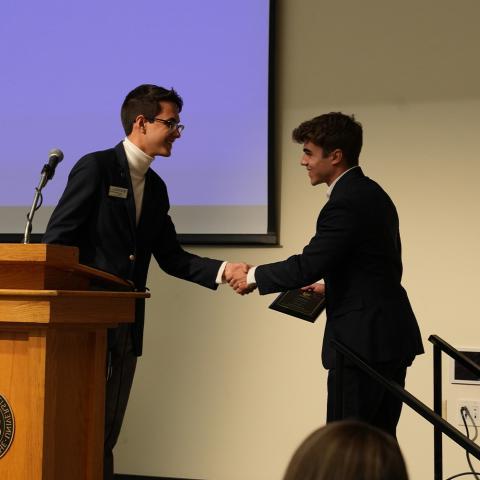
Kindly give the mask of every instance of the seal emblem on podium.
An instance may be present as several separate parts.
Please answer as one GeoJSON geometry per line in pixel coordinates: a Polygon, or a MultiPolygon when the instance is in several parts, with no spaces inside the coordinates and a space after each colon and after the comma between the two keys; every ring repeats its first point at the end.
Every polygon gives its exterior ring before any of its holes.
{"type": "Polygon", "coordinates": [[[9,404],[4,396],[0,393],[0,459],[6,454],[10,447],[12,443],[14,438],[15,428],[15,422],[13,412],[9,404]]]}

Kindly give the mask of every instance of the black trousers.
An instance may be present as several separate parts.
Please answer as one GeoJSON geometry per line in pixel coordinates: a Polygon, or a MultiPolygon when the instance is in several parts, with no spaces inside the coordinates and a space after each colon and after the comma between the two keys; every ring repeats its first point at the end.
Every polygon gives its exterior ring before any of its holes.
{"type": "Polygon", "coordinates": [[[121,325],[109,333],[109,346],[107,368],[106,399],[105,408],[105,427],[104,450],[104,480],[114,480],[114,468],[113,449],[117,443],[126,409],[135,371],[137,361],[137,357],[134,352],[130,327],[127,325],[121,325]]]}
{"type": "MultiPolygon", "coordinates": [[[[389,433],[396,438],[396,428],[401,414],[402,402],[394,397],[391,393],[361,370],[351,366],[345,366],[343,376],[343,419],[350,418],[360,420],[375,426],[389,433]]],[[[406,374],[407,364],[390,363],[388,364],[373,364],[372,367],[385,377],[404,387],[406,374]]],[[[330,369],[328,376],[327,422],[336,421],[335,408],[335,383],[337,376],[335,369],[330,369]]]]}

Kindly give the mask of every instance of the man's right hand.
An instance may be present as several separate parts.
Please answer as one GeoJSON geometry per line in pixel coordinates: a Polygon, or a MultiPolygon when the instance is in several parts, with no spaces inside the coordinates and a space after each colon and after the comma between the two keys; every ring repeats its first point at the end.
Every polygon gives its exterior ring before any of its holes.
{"type": "Polygon", "coordinates": [[[247,294],[251,292],[255,289],[255,285],[247,285],[247,273],[251,266],[245,263],[227,263],[224,272],[224,278],[234,290],[238,293],[242,295],[247,294]]]}

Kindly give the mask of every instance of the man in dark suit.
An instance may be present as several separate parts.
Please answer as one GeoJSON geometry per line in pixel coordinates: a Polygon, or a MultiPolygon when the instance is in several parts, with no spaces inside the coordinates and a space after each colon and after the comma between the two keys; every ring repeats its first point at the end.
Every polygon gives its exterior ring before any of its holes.
{"type": "MultiPolygon", "coordinates": [[[[327,320],[325,330],[322,355],[323,366],[329,370],[328,388],[327,421],[335,420],[334,404],[335,354],[330,344],[332,339],[342,342],[384,375],[404,385],[407,368],[417,354],[423,353],[422,341],[417,323],[406,293],[401,285],[402,267],[398,216],[393,202],[379,185],[364,175],[358,164],[362,143],[362,126],[352,118],[340,113],[329,113],[302,123],[293,133],[294,140],[304,145],[301,164],[306,167],[312,185],[328,184],[328,201],[319,214],[315,234],[301,254],[292,256],[286,260],[253,268],[246,274],[238,272],[226,278],[238,293],[245,293],[257,286],[261,294],[290,290],[309,285],[309,289],[321,292],[325,291],[327,320]],[[324,284],[311,284],[323,278],[324,284]]],[[[352,365],[347,365],[344,380],[344,417],[356,417],[379,427],[395,435],[402,404],[375,382],[352,365]]]]}
{"type": "MultiPolygon", "coordinates": [[[[179,116],[183,103],[182,99],[175,91],[152,85],[141,85],[127,95],[121,108],[121,119],[126,135],[126,139],[113,148],[89,154],[80,159],[71,171],[66,188],[50,219],[43,241],[49,243],[79,246],[81,263],[109,272],[131,281],[138,291],[145,291],[148,268],[152,254],[162,269],[169,274],[215,290],[222,281],[223,272],[230,275],[230,269],[244,269],[240,264],[232,264],[191,254],[182,249],[178,241],[173,223],[168,213],[170,205],[165,182],[149,167],[155,156],[170,156],[173,144],[181,135],[183,128],[179,116]]],[[[113,480],[113,450],[120,431],[133,379],[137,358],[142,352],[144,317],[144,300],[137,301],[135,323],[109,330],[108,378],[106,392],[104,479],[113,480]]]]}

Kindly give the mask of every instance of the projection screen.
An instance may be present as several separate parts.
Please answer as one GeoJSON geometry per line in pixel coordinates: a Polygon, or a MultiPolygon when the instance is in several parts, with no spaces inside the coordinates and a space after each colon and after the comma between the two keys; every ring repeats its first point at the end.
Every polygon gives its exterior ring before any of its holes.
{"type": "Polygon", "coordinates": [[[157,157],[151,167],[166,181],[172,206],[171,214],[181,238],[191,243],[276,243],[273,202],[270,128],[271,81],[269,73],[271,62],[271,5],[269,0],[245,0],[238,2],[219,0],[185,0],[181,2],[154,0],[127,1],[123,0],[86,0],[75,2],[25,0],[21,2],[8,1],[3,7],[0,46],[2,53],[1,100],[2,166],[0,197],[0,234],[3,241],[21,236],[42,168],[52,147],[61,149],[65,156],[43,193],[43,205],[36,214],[33,232],[41,235],[65,186],[69,172],[78,159],[87,153],[112,147],[125,137],[120,122],[120,107],[126,94],[140,83],[152,83],[177,90],[185,101],[180,120],[187,126],[169,158],[157,157]]]}

